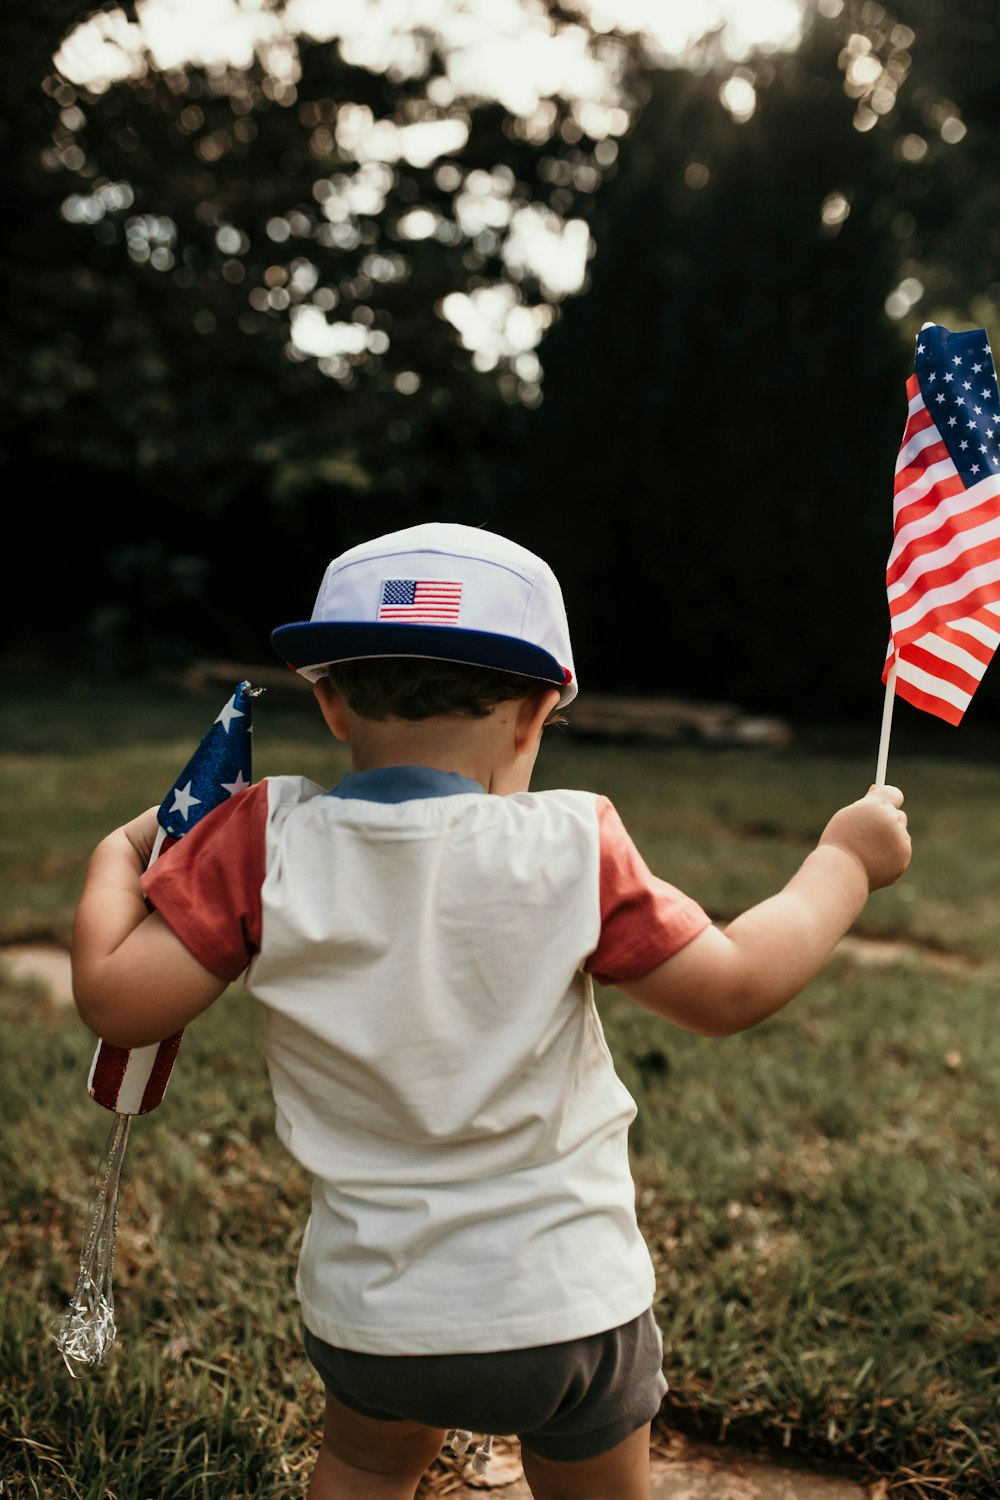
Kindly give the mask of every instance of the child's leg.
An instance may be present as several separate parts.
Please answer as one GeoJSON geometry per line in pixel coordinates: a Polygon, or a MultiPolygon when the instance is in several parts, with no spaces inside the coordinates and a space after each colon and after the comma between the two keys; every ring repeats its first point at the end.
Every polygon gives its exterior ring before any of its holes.
{"type": "Polygon", "coordinates": [[[650,1477],[650,1424],[646,1424],[613,1449],[594,1458],[572,1462],[558,1462],[535,1455],[522,1445],[522,1458],[525,1475],[534,1500],[648,1500],[650,1477]]]}
{"type": "Polygon", "coordinates": [[[328,1393],[326,1399],[326,1417],[321,1447],[308,1492],[308,1500],[412,1500],[420,1479],[443,1446],[448,1432],[406,1421],[384,1421],[365,1416],[343,1405],[328,1393]]]}

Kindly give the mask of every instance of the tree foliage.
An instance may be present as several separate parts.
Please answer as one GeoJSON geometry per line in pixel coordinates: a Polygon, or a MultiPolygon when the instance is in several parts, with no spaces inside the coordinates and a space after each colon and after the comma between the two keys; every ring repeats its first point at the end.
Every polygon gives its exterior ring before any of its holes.
{"type": "Polygon", "coordinates": [[[852,104],[838,84],[838,36],[819,26],[796,52],[757,67],[755,114],[735,129],[720,100],[717,74],[666,70],[648,78],[648,96],[617,176],[599,200],[591,289],[546,342],[547,400],[532,427],[539,445],[528,468],[545,476],[531,506],[542,545],[555,550],[559,516],[541,502],[558,484],[563,454],[570,443],[579,554],[572,603],[597,673],[639,690],[650,677],[696,695],[736,682],[749,700],[796,713],[876,692],[887,637],[883,565],[891,534],[891,481],[901,424],[906,353],[883,308],[896,279],[896,252],[882,222],[897,175],[885,136],[851,129],[852,104]]]}
{"type": "MultiPolygon", "coordinates": [[[[29,144],[20,162],[26,211],[10,253],[19,281],[9,348],[8,446],[14,460],[39,466],[68,499],[89,490],[89,505],[66,507],[65,553],[88,561],[73,604],[108,634],[131,632],[138,643],[243,627],[262,555],[284,555],[286,567],[266,605],[269,619],[308,609],[315,570],[340,546],[421,515],[492,516],[511,455],[505,410],[538,394],[515,352],[478,371],[441,306],[456,295],[468,313],[478,293],[502,290],[501,310],[520,317],[521,346],[539,339],[559,295],[503,248],[527,211],[556,234],[575,218],[582,223],[602,176],[599,141],[585,135],[575,99],[556,93],[523,118],[487,96],[457,96],[439,37],[425,33],[406,68],[347,63],[337,43],[287,37],[282,53],[263,47],[244,65],[159,68],[147,48],[134,55],[133,77],[74,84],[51,69],[72,9],[63,8],[19,93],[29,144]],[[150,618],[150,593],[186,617],[182,631],[150,618]],[[443,151],[425,136],[437,129],[457,148],[443,151]],[[107,601],[93,598],[94,578],[106,587],[107,601]]],[[[588,39],[614,98],[622,50],[611,38],[588,39]]],[[[580,25],[552,4],[546,30],[580,38],[580,25]]],[[[88,18],[122,38],[125,13],[109,9],[88,18]]],[[[597,112],[621,131],[628,118],[617,104],[597,112]]]]}
{"type": "Polygon", "coordinates": [[[794,713],[873,712],[887,628],[882,571],[891,529],[891,482],[914,332],[925,319],[990,327],[997,299],[989,44],[997,25],[986,0],[944,13],[929,0],[814,0],[800,46],[732,61],[717,33],[681,63],[651,57],[634,37],[598,28],[580,0],[523,2],[537,34],[589,61],[585,97],[567,81],[514,104],[464,80],[447,30],[425,26],[367,54],[348,38],[291,34],[275,4],[253,52],[230,63],[160,63],[127,4],[90,13],[62,0],[39,13],[14,3],[3,18],[9,188],[4,449],[35,540],[48,543],[62,582],[49,630],[10,611],[7,641],[66,648],[66,618],[83,661],[121,669],[215,651],[266,659],[269,625],[307,612],[325,559],[364,535],[436,516],[506,529],[551,558],[566,583],[582,676],[593,685],[733,698],[794,713]],[[525,229],[591,242],[586,279],[575,296],[525,250],[525,229]],[[80,81],[66,40],[84,22],[118,40],[119,79],[80,81]],[[493,316],[491,341],[458,328],[493,316]]]}

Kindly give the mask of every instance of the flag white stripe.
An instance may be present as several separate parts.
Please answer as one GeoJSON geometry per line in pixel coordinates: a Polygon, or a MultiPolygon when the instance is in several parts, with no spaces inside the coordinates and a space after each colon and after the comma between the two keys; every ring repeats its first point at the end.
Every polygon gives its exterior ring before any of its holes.
{"type": "Polygon", "coordinates": [[[144,1093],[156,1061],[159,1045],[157,1042],[149,1046],[130,1050],[128,1060],[119,1090],[117,1102],[117,1112],[136,1114],[140,1110],[144,1093]]]}
{"type": "Polygon", "coordinates": [[[971,696],[944,679],[932,675],[904,659],[899,659],[897,663],[897,680],[910,684],[926,693],[951,704],[956,708],[964,712],[971,700],[971,696]]]}
{"type": "MultiPolygon", "coordinates": [[[[966,617],[950,623],[950,628],[955,631],[974,639],[990,651],[995,651],[1000,642],[1000,632],[991,628],[984,623],[970,617],[966,617]]],[[[991,612],[996,613],[995,607],[989,606],[991,612]]]]}
{"type": "Polygon", "coordinates": [[[954,643],[946,640],[932,633],[917,640],[913,645],[923,649],[936,658],[961,670],[978,681],[985,671],[986,663],[954,643]]]}
{"type": "MultiPolygon", "coordinates": [[[[140,1112],[144,1095],[157,1059],[160,1043],[153,1043],[146,1046],[128,1050],[128,1057],[117,1092],[113,1101],[102,1099],[98,1100],[109,1108],[113,1106],[116,1112],[134,1115],[140,1112]]],[[[88,1091],[93,1091],[95,1074],[101,1055],[102,1042],[95,1053],[88,1082],[88,1091]]]]}
{"type": "Polygon", "coordinates": [[[931,590],[909,609],[893,619],[892,624],[894,634],[902,633],[918,623],[923,616],[947,604],[959,601],[979,587],[1000,582],[1000,559],[966,571],[961,579],[931,590]]]}
{"type": "MultiPolygon", "coordinates": [[[[969,618],[956,622],[956,628],[961,628],[970,634],[974,634],[986,644],[996,645],[1000,643],[1000,634],[995,632],[984,622],[979,619],[969,618]]],[[[998,622],[998,629],[1000,629],[1000,605],[993,603],[982,606],[984,610],[996,617],[998,622]]]]}
{"type": "MultiPolygon", "coordinates": [[[[931,511],[913,521],[904,523],[897,532],[887,564],[887,570],[908,545],[920,537],[936,530],[943,524],[971,510],[1000,493],[1000,476],[991,475],[979,483],[950,497],[946,497],[931,511]]],[[[940,464],[928,470],[928,474],[944,466],[940,464]]],[[[922,488],[924,493],[931,487],[929,483],[922,488]]],[[[956,473],[950,458],[947,462],[956,473]]]]}
{"type": "Polygon", "coordinates": [[[940,432],[932,422],[929,426],[912,435],[901,447],[897,459],[894,472],[898,474],[901,470],[909,466],[916,457],[926,448],[942,440],[940,432]]]}
{"type": "Polygon", "coordinates": [[[959,477],[957,468],[950,457],[945,457],[923,470],[917,479],[905,488],[894,495],[893,506],[894,525],[898,525],[900,518],[908,507],[924,499],[928,492],[938,485],[959,477]]]}
{"type": "MultiPolygon", "coordinates": [[[[977,641],[991,653],[995,651],[1000,644],[1000,631],[991,629],[986,623],[971,617],[965,617],[949,623],[949,627],[952,631],[969,637],[977,641]]],[[[914,644],[930,651],[934,649],[935,642],[939,642],[939,637],[929,631],[925,636],[917,638],[914,644]]],[[[983,608],[997,617],[1000,625],[1000,605],[988,605],[983,608]]],[[[894,652],[893,642],[890,636],[885,659],[888,663],[892,659],[894,652]]]]}
{"type": "Polygon", "coordinates": [[[994,516],[989,520],[953,535],[946,545],[920,555],[914,560],[898,580],[889,586],[887,592],[890,603],[910,592],[921,577],[953,562],[966,552],[987,542],[1000,539],[1000,516],[994,516]]]}

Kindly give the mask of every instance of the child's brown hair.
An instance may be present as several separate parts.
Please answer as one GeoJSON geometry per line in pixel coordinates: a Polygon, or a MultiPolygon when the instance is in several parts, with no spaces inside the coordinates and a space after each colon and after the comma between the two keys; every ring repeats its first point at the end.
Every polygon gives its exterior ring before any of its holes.
{"type": "Polygon", "coordinates": [[[420,720],[439,715],[462,715],[485,718],[497,704],[544,692],[550,685],[535,678],[476,665],[433,659],[401,657],[371,657],[332,663],[326,668],[331,682],[357,715],[377,722],[390,717],[420,720]]]}

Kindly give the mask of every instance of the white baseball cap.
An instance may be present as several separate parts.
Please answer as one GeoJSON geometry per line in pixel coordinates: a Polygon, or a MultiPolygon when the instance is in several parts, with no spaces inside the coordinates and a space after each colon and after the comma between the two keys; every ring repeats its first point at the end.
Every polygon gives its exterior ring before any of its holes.
{"type": "Polygon", "coordinates": [[[560,688],[561,708],[578,694],[565,607],[557,577],[543,560],[511,540],[481,529],[454,523],[426,523],[378,537],[348,550],[328,564],[309,620],[280,625],[270,636],[277,653],[301,675],[315,682],[330,663],[361,658],[406,656],[466,663],[525,675],[560,688]]]}

